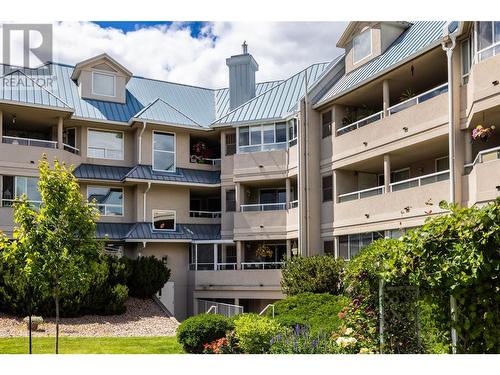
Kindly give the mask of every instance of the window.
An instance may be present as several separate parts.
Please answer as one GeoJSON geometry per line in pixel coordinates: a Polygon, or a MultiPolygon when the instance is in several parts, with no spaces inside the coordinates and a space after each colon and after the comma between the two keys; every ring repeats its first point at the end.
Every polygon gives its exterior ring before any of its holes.
{"type": "Polygon", "coordinates": [[[354,234],[342,236],[339,236],[339,247],[338,251],[339,257],[346,259],[351,259],[356,255],[365,247],[369,245],[376,240],[384,237],[384,232],[366,232],[368,233],[354,234]]]}
{"type": "Polygon", "coordinates": [[[175,135],[170,133],[165,133],[153,131],[153,169],[158,171],[175,172],[176,165],[175,164],[175,135]]]}
{"type": "Polygon", "coordinates": [[[327,176],[324,176],[322,179],[323,202],[332,201],[333,199],[333,178],[332,174],[327,176]]]}
{"type": "Polygon", "coordinates": [[[153,230],[162,230],[175,231],[176,227],[176,212],[172,210],[153,210],[153,230]]]}
{"type": "Polygon", "coordinates": [[[116,188],[93,186],[88,186],[87,191],[87,198],[90,203],[94,199],[102,217],[103,216],[123,216],[124,209],[123,194],[123,188],[116,188]]]}
{"type": "Polygon", "coordinates": [[[294,118],[288,121],[288,129],[289,135],[288,137],[289,141],[289,145],[290,147],[296,145],[297,141],[298,132],[297,125],[297,120],[298,119],[294,118]]]}
{"type": "Polygon", "coordinates": [[[327,240],[323,242],[323,254],[325,255],[334,256],[334,240],[327,240]]]}
{"type": "Polygon", "coordinates": [[[242,127],[238,128],[238,152],[254,152],[275,150],[280,149],[286,149],[287,131],[287,122],[281,122],[280,123],[272,124],[258,125],[247,127],[242,127]]]}
{"type": "Polygon", "coordinates": [[[14,176],[3,176],[2,183],[2,206],[7,207],[11,207],[15,198],[21,198],[24,193],[28,201],[37,205],[41,202],[41,197],[37,187],[38,183],[38,178],[34,177],[14,176]]]}
{"type": "Polygon", "coordinates": [[[233,189],[231,190],[226,190],[226,212],[235,212],[236,210],[236,201],[235,190],[233,189]]]}
{"type": "Polygon", "coordinates": [[[94,95],[107,96],[112,96],[112,97],[116,96],[116,77],[112,74],[103,73],[94,71],[92,74],[92,92],[94,95]]]}
{"type": "Polygon", "coordinates": [[[123,132],[116,132],[88,129],[88,137],[87,156],[91,158],[95,158],[117,160],[123,160],[124,157],[123,132]]]}
{"type": "Polygon", "coordinates": [[[353,40],[353,65],[359,62],[372,54],[372,36],[371,29],[369,29],[356,36],[353,40]]]}
{"type": "Polygon", "coordinates": [[[269,210],[284,209],[286,201],[286,190],[280,188],[278,189],[261,189],[259,192],[259,203],[265,205],[270,205],[268,206],[263,206],[263,211],[269,210]]]}
{"type": "Polygon", "coordinates": [[[236,133],[234,132],[230,133],[228,133],[225,135],[226,145],[226,156],[234,155],[236,152],[236,133]]]}
{"type": "Polygon", "coordinates": [[[477,39],[476,41],[478,62],[490,57],[494,56],[500,53],[500,21],[484,21],[482,22],[477,22],[477,39]]]}
{"type": "Polygon", "coordinates": [[[403,168],[405,169],[398,170],[391,172],[391,183],[398,182],[406,180],[410,178],[410,168],[403,168]]]}
{"type": "Polygon", "coordinates": [[[326,138],[332,134],[332,111],[330,110],[328,111],[323,113],[322,116],[322,138],[326,138]]]}
{"type": "Polygon", "coordinates": [[[462,82],[463,84],[467,84],[471,65],[472,64],[471,51],[472,50],[471,45],[471,39],[467,39],[461,42],[461,58],[462,78],[462,82]]]}
{"type": "Polygon", "coordinates": [[[449,170],[449,157],[446,156],[446,157],[437,158],[435,161],[435,172],[440,172],[449,170]]]}

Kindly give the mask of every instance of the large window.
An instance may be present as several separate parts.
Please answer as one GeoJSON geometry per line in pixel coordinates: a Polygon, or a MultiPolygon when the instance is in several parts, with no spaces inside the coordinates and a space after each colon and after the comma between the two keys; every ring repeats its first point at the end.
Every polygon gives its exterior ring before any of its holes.
{"type": "Polygon", "coordinates": [[[372,54],[372,36],[371,29],[369,29],[356,36],[353,40],[353,65],[359,62],[372,54]]]}
{"type": "Polygon", "coordinates": [[[95,186],[88,186],[87,191],[87,198],[89,202],[95,200],[97,206],[102,216],[122,216],[124,211],[123,189],[119,188],[115,188],[95,186]]]}
{"type": "Polygon", "coordinates": [[[323,113],[322,116],[322,138],[326,138],[332,134],[332,111],[330,110],[328,111],[323,113]]]}
{"type": "Polygon", "coordinates": [[[273,124],[258,125],[238,128],[238,148],[239,152],[250,152],[267,151],[279,149],[285,149],[287,146],[287,122],[280,122],[273,124]]]}
{"type": "Polygon", "coordinates": [[[112,96],[112,97],[116,96],[116,83],[115,79],[116,79],[115,75],[111,74],[104,73],[98,72],[92,72],[92,93],[96,95],[105,96],[112,96]]]}
{"type": "Polygon", "coordinates": [[[100,130],[88,129],[87,152],[87,156],[91,158],[109,159],[116,160],[123,160],[124,156],[123,132],[102,131],[100,130]]]}
{"type": "Polygon", "coordinates": [[[38,178],[34,177],[14,176],[3,176],[2,181],[2,206],[6,207],[10,207],[16,198],[20,198],[25,194],[28,201],[37,205],[41,203],[41,197],[37,187],[38,183],[38,178]]]}
{"type": "Polygon", "coordinates": [[[333,201],[333,176],[331,175],[327,175],[329,176],[324,176],[322,179],[322,188],[323,202],[333,201]]]}
{"type": "Polygon", "coordinates": [[[369,233],[353,234],[351,235],[339,236],[339,243],[338,256],[346,259],[350,259],[359,253],[361,249],[369,245],[376,240],[384,237],[384,232],[367,232],[369,233]]]}
{"type": "Polygon", "coordinates": [[[335,256],[334,249],[334,240],[325,240],[323,243],[323,255],[335,256]]]}
{"type": "Polygon", "coordinates": [[[176,212],[172,210],[153,210],[152,214],[153,218],[153,229],[158,230],[175,231],[176,227],[176,212]]]}
{"type": "Polygon", "coordinates": [[[159,171],[174,172],[176,167],[175,152],[175,135],[170,133],[154,132],[153,135],[153,169],[159,171]]]}
{"type": "Polygon", "coordinates": [[[476,41],[478,62],[495,55],[500,54],[500,21],[485,21],[481,22],[477,22],[477,39],[476,41]]]}
{"type": "Polygon", "coordinates": [[[235,190],[233,189],[231,190],[226,190],[226,212],[232,212],[236,211],[236,197],[235,190]]]}

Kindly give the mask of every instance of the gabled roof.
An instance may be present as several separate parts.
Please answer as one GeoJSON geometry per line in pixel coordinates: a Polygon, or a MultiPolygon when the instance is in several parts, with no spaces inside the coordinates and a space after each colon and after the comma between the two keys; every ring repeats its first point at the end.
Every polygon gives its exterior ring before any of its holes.
{"type": "Polygon", "coordinates": [[[158,123],[162,123],[174,125],[195,126],[199,127],[200,125],[189,117],[177,109],[160,98],[159,97],[135,115],[129,122],[137,120],[145,120],[158,123]]]}
{"type": "Polygon", "coordinates": [[[238,107],[223,117],[214,122],[215,127],[224,125],[257,121],[274,120],[281,119],[295,110],[296,105],[298,101],[305,93],[305,86],[304,82],[307,71],[308,84],[309,89],[321,76],[330,63],[321,63],[312,65],[306,69],[272,87],[266,91],[238,107]]]}
{"type": "Polygon", "coordinates": [[[115,69],[122,72],[127,78],[127,83],[131,76],[132,77],[133,73],[131,72],[117,61],[106,53],[102,53],[102,54],[95,56],[80,62],[74,66],[74,70],[71,77],[73,80],[77,80],[80,74],[82,69],[87,66],[103,63],[108,64],[115,69]]]}
{"type": "Polygon", "coordinates": [[[378,76],[393,69],[401,63],[415,57],[419,54],[424,52],[439,45],[442,37],[442,29],[445,23],[442,21],[424,21],[420,22],[416,22],[398,37],[388,49],[381,55],[368,62],[354,71],[350,72],[342,77],[314,104],[316,108],[368,82],[378,76]]]}

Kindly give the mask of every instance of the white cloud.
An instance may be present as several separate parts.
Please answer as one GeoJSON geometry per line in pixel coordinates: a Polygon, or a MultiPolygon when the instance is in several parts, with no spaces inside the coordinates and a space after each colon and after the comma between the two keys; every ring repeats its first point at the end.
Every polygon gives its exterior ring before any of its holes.
{"type": "Polygon", "coordinates": [[[89,22],[61,22],[54,25],[54,61],[72,64],[103,52],[107,52],[135,74],[145,77],[216,88],[227,86],[228,75],[225,60],[229,56],[240,53],[242,41],[246,40],[249,46],[249,51],[259,64],[258,81],[283,79],[316,62],[329,61],[342,52],[334,46],[346,23],[338,22],[322,22],[242,23],[225,23],[219,22],[207,23],[198,37],[193,37],[187,24],[179,23],[157,27],[144,27],[125,33],[121,30],[101,27],[89,22]]]}

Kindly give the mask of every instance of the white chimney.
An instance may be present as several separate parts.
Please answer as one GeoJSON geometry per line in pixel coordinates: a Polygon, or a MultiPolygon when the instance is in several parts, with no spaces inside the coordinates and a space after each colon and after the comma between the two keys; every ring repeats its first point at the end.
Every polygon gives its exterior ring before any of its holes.
{"type": "Polygon", "coordinates": [[[248,47],[245,40],[242,46],[242,54],[232,56],[226,60],[226,64],[229,68],[229,80],[230,102],[230,111],[247,101],[255,97],[255,74],[258,69],[258,65],[251,54],[248,53],[248,47]]]}

